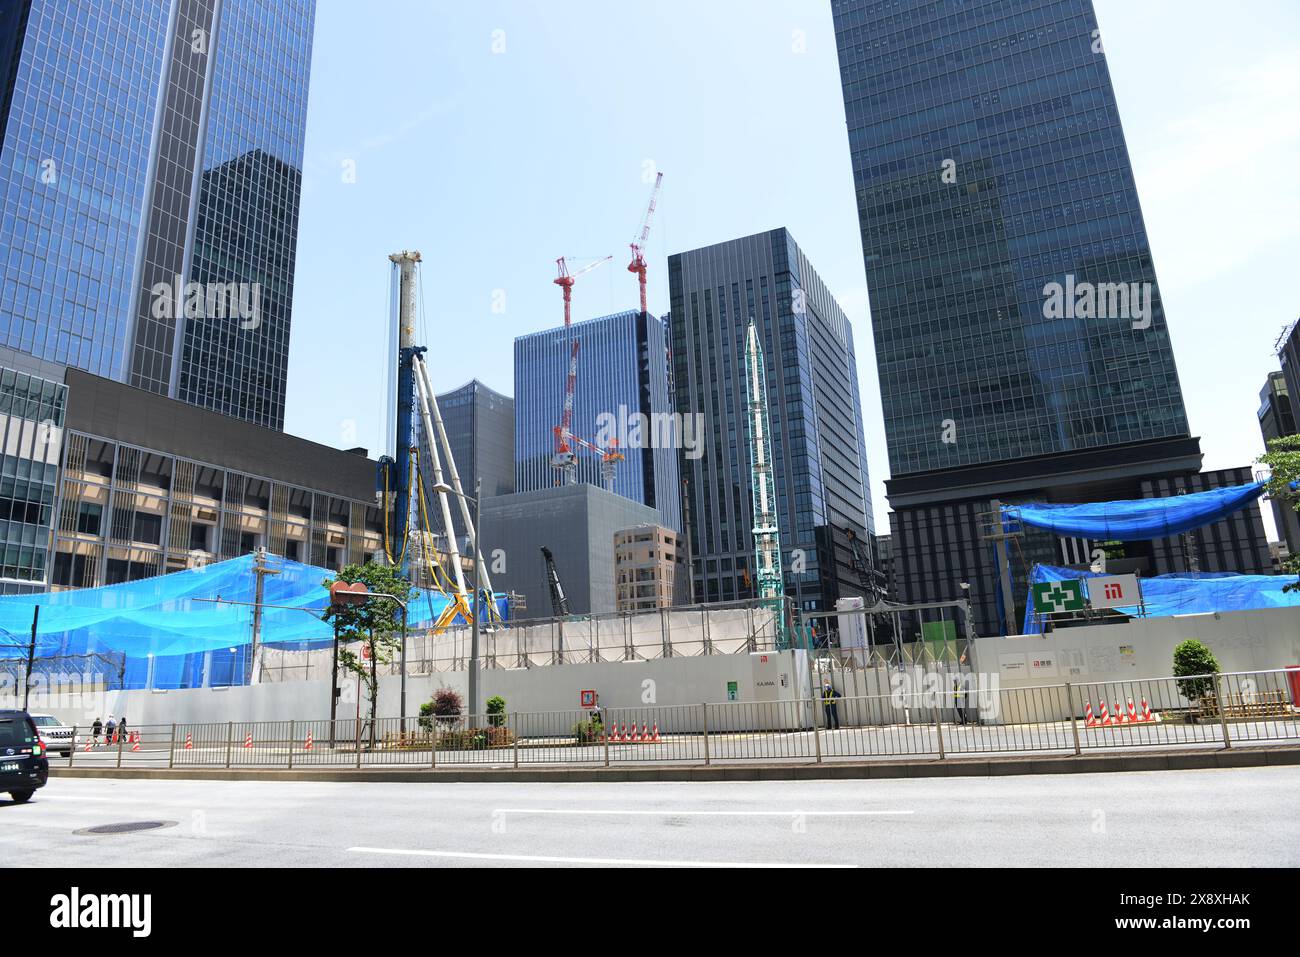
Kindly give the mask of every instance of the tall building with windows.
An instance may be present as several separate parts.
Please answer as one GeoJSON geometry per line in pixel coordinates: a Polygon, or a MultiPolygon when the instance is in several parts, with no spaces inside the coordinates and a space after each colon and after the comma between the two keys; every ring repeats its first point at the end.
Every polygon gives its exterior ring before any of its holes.
{"type": "MultiPolygon", "coordinates": [[[[1152,257],[1092,0],[1024,0],[982,5],[953,0],[832,0],[891,471],[895,571],[900,601],[959,599],[961,582],[970,582],[982,634],[998,629],[996,575],[982,520],[994,500],[1070,502],[1142,497],[1164,477],[1177,476],[1176,489],[1201,468],[1201,448],[1189,428],[1152,257]]],[[[1013,565],[1017,603],[1023,603],[1025,571],[1037,560],[1061,564],[1071,544],[1026,534],[1013,565]]],[[[1107,549],[1140,570],[1156,571],[1160,543],[1106,543],[1107,549]]],[[[1223,562],[1229,570],[1251,571],[1251,549],[1202,557],[1201,568],[1223,562]]],[[[1102,543],[1075,543],[1086,552],[1102,543]]]]}
{"type": "MultiPolygon", "coordinates": [[[[0,6],[0,395],[7,437],[0,490],[0,593],[90,584],[168,571],[193,550],[229,557],[248,543],[290,548],[295,539],[276,530],[303,509],[270,493],[266,528],[235,531],[234,519],[204,548],[192,547],[184,527],[206,521],[193,516],[182,467],[153,472],[182,484],[161,490],[186,503],[176,510],[135,490],[131,462],[200,448],[208,468],[253,475],[258,471],[235,445],[208,441],[229,434],[222,417],[248,429],[240,440],[245,447],[279,447],[260,432],[282,430],[314,0],[120,0],[17,0],[0,6]],[[71,442],[65,409],[89,407],[79,388],[115,404],[97,410],[97,430],[84,440],[121,453],[111,467],[117,489],[60,525],[60,503],[73,488],[59,474],[82,475],[84,448],[71,442]],[[221,414],[201,421],[209,434],[163,449],[151,440],[175,414],[170,399],[221,414]],[[105,392],[106,382],[147,394],[153,405],[105,392]],[[93,510],[103,506],[98,552],[90,542],[93,510]]],[[[321,472],[305,481],[317,496],[355,490],[355,484],[321,472]]],[[[301,554],[326,561],[364,548],[331,549],[315,530],[301,554]]],[[[313,505],[313,523],[325,514],[313,505]]]]}
{"type": "MultiPolygon", "coordinates": [[[[514,345],[516,486],[519,493],[554,487],[559,480],[552,464],[555,430],[562,418],[572,338],[580,342],[572,431],[577,438],[608,449],[615,439],[624,458],[614,466],[612,492],[659,510],[662,525],[676,530],[681,528],[677,446],[697,438],[693,433],[677,429],[671,411],[666,328],[662,319],[633,310],[573,324],[570,331],[561,326],[517,338],[514,345]]],[[[577,482],[605,487],[600,455],[578,447],[577,482]]]]}
{"type": "MultiPolygon", "coordinates": [[[[476,379],[461,387],[435,397],[465,494],[474,495],[475,479],[480,479],[483,498],[512,494],[515,490],[514,435],[515,405],[513,399],[496,392],[476,379]]],[[[452,507],[452,515],[456,536],[464,536],[465,532],[459,508],[452,507]]]]}
{"type": "Polygon", "coordinates": [[[724,601],[754,597],[752,514],[749,456],[745,444],[743,340],[751,318],[757,325],[765,358],[774,473],[786,595],[808,609],[832,609],[836,598],[862,594],[870,560],[855,560],[852,541],[869,542],[874,532],[854,345],[850,323],[788,231],[783,228],[669,256],[671,346],[676,410],[683,416],[702,415],[704,444],[701,456],[680,456],[689,514],[690,549],[697,601],[724,601]]]}
{"type": "Polygon", "coordinates": [[[272,428],[282,428],[314,0],[261,3],[244,0],[138,0],[112,4],[87,0],[15,0],[0,15],[0,345],[272,428]]]}

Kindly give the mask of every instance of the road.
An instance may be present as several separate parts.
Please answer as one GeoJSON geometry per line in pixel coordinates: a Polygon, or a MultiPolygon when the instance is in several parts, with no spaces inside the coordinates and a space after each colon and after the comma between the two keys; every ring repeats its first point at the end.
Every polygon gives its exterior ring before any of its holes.
{"type": "Polygon", "coordinates": [[[1136,866],[1300,866],[1300,822],[1294,814],[1300,767],[869,781],[557,784],[236,782],[55,779],[26,806],[0,801],[0,860],[11,866],[257,866],[294,867],[793,865],[821,867],[1060,865],[1094,868],[1136,866]],[[90,826],[150,820],[170,822],[162,829],[111,835],[77,834],[90,826]]]}

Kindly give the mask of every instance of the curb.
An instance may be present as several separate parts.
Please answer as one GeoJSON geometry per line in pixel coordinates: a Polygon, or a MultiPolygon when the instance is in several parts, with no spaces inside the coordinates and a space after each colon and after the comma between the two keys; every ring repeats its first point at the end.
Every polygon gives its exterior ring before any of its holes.
{"type": "Polygon", "coordinates": [[[578,768],[472,769],[214,769],[50,768],[50,777],[158,780],[452,783],[540,782],[544,783],[817,780],[847,780],[952,777],[986,777],[1033,774],[1098,773],[1300,765],[1300,747],[1264,747],[1087,756],[1044,756],[908,761],[783,764],[632,766],[578,768]]]}

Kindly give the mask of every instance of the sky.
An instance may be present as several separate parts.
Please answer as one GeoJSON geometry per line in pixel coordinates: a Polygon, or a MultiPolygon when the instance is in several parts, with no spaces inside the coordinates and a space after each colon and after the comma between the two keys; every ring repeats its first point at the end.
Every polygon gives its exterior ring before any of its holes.
{"type": "MultiPolygon", "coordinates": [[[[391,252],[413,248],[423,253],[423,332],[434,389],[441,392],[474,379],[513,395],[512,339],[563,322],[561,292],[553,283],[557,257],[616,257],[574,287],[574,321],[636,308],[637,279],[624,268],[657,171],[665,178],[648,248],[650,310],[668,311],[667,255],[786,225],[853,323],[877,532],[888,531],[888,466],[830,0],[656,0],[626,5],[600,0],[367,0],[363,17],[352,0],[317,0],[285,430],[326,445],[382,450],[391,252]]],[[[1193,434],[1201,436],[1206,469],[1249,465],[1263,450],[1256,412],[1278,334],[1300,315],[1293,279],[1300,264],[1300,4],[1288,0],[1096,0],[1096,9],[1140,196],[1193,434]]]]}

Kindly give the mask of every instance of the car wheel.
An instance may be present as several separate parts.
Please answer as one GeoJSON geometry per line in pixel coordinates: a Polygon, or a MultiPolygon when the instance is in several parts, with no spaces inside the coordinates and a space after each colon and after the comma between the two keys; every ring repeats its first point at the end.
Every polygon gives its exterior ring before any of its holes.
{"type": "Polygon", "coordinates": [[[10,792],[10,796],[15,803],[20,804],[28,802],[34,794],[34,790],[28,789],[26,790],[16,790],[10,792]]]}

